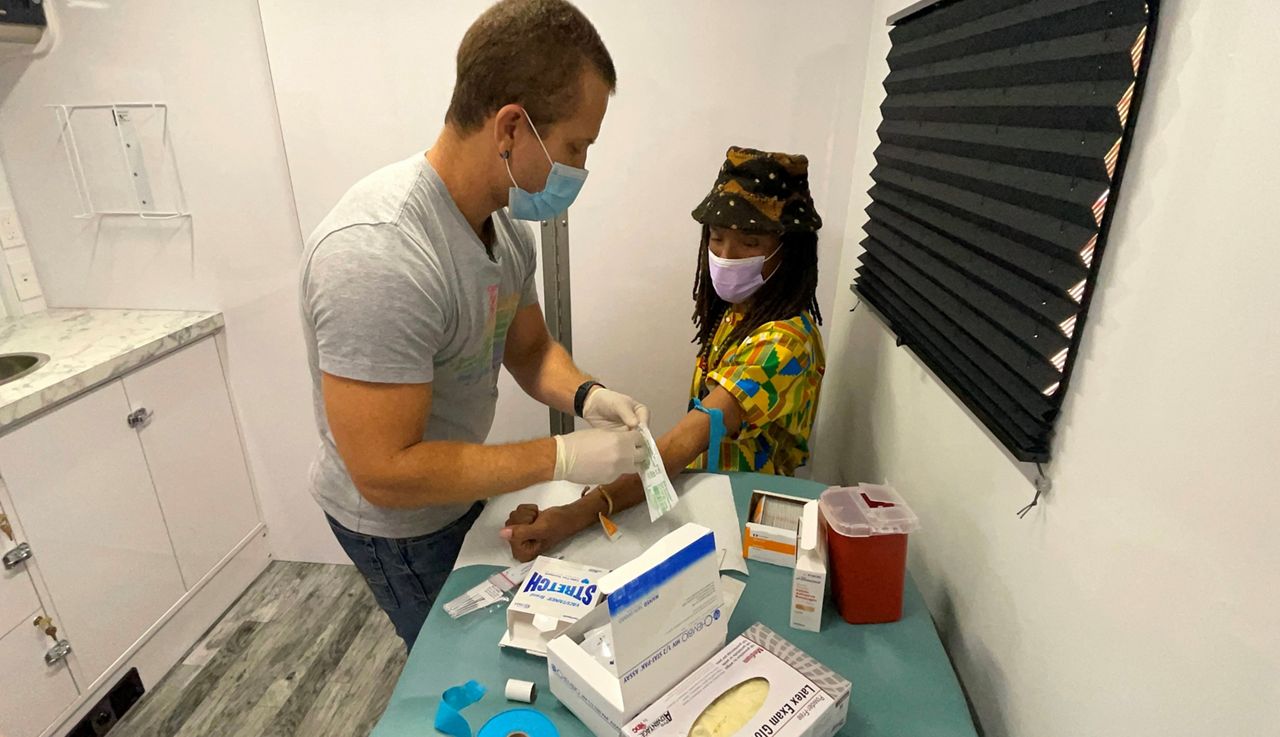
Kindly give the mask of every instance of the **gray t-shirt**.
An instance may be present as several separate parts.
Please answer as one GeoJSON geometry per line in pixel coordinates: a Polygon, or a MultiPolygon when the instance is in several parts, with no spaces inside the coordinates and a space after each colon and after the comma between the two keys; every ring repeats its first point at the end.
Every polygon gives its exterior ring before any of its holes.
{"type": "Polygon", "coordinates": [[[323,442],[311,471],[311,492],[324,511],[350,530],[375,536],[397,538],[419,536],[439,530],[463,515],[470,505],[444,505],[392,510],[373,506],[357,491],[338,452],[328,425],[320,388],[321,373],[375,383],[433,383],[433,399],[423,439],[482,443],[492,424],[498,392],[497,383],[508,328],[518,308],[537,303],[534,239],[530,226],[513,221],[504,209],[493,214],[494,239],[490,255],[454,203],[445,186],[424,155],[420,154],[372,173],[349,190],[307,240],[301,275],[301,303],[313,388],[314,412],[323,442]]]}

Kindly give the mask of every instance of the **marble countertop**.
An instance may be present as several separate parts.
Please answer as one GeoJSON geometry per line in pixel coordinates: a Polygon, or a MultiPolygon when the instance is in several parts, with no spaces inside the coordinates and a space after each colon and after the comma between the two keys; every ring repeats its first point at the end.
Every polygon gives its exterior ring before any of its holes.
{"type": "Polygon", "coordinates": [[[150,310],[52,309],[47,311],[19,317],[0,319],[0,354],[30,352],[47,354],[51,359],[39,369],[15,381],[0,385],[0,432],[17,423],[89,388],[116,378],[153,359],[222,329],[224,322],[222,313],[150,310]]]}

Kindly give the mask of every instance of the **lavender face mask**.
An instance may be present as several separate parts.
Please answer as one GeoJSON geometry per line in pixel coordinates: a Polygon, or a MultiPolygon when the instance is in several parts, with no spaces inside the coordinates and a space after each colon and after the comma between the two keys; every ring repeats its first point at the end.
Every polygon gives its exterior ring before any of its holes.
{"type": "Polygon", "coordinates": [[[714,289],[720,298],[732,304],[737,304],[747,300],[761,288],[767,280],[763,275],[764,264],[780,251],[780,246],[767,256],[736,259],[728,259],[720,258],[708,250],[709,270],[714,289]]]}

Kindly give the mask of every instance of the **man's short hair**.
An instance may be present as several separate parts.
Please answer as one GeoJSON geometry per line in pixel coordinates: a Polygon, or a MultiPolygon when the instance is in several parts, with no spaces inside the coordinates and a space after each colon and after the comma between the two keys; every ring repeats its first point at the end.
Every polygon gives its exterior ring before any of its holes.
{"type": "Polygon", "coordinates": [[[610,55],[594,26],[578,8],[564,0],[502,0],[485,11],[469,28],[457,52],[457,78],[445,122],[467,133],[479,128],[488,117],[504,105],[513,103],[522,105],[537,126],[552,125],[572,113],[579,100],[581,71],[585,68],[594,69],[613,92],[616,86],[616,72],[610,55]]]}

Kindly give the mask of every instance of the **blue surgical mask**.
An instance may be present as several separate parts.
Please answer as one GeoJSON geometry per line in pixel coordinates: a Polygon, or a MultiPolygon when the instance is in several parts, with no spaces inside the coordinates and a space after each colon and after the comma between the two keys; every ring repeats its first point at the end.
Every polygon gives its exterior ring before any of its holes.
{"type": "Polygon", "coordinates": [[[509,190],[509,209],[511,216],[517,219],[531,221],[547,220],[566,211],[576,198],[582,187],[588,174],[588,170],[572,167],[552,160],[531,119],[530,126],[549,161],[552,165],[543,190],[534,194],[520,188],[511,171],[508,152],[503,158],[513,185],[509,190]]]}

